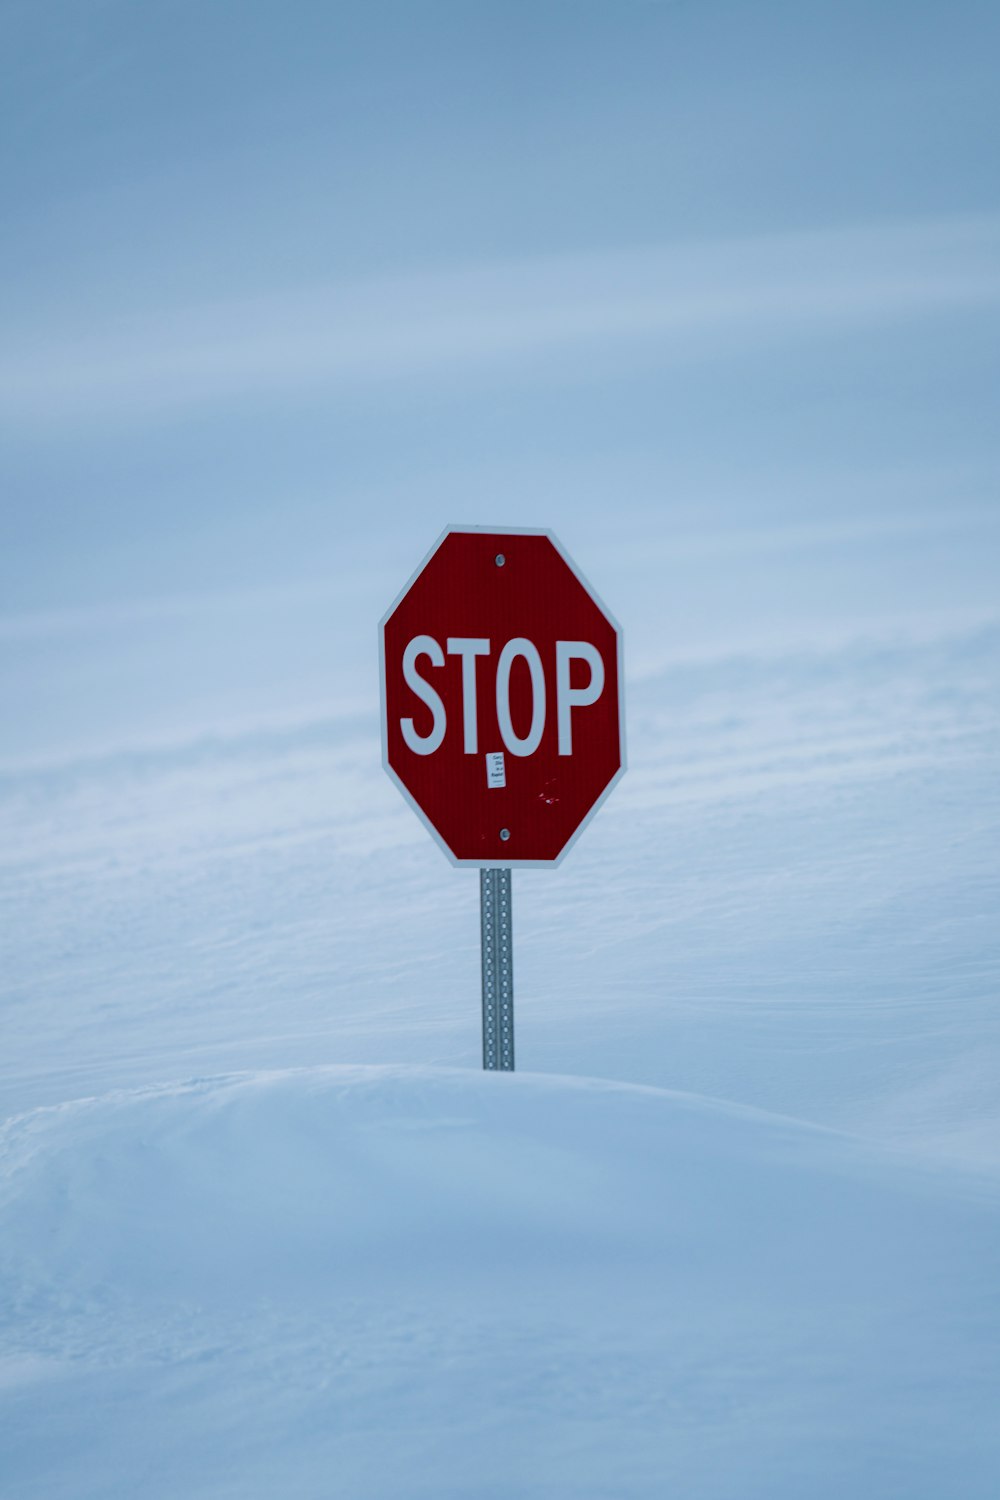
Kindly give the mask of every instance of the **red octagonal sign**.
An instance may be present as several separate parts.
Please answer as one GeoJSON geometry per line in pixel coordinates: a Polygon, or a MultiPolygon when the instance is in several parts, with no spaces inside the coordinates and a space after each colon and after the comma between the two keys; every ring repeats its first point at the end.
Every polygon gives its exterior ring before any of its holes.
{"type": "Polygon", "coordinates": [[[460,865],[515,867],[557,863],[625,769],[621,631],[550,533],[449,527],[380,624],[384,766],[453,861],[460,865]]]}

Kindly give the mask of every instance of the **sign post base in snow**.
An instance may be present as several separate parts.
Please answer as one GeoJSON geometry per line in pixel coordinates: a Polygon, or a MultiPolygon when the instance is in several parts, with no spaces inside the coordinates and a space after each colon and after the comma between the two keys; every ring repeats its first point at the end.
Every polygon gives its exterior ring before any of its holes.
{"type": "Polygon", "coordinates": [[[511,869],[490,867],[480,870],[481,918],[483,1064],[485,1070],[514,1071],[511,869]]]}

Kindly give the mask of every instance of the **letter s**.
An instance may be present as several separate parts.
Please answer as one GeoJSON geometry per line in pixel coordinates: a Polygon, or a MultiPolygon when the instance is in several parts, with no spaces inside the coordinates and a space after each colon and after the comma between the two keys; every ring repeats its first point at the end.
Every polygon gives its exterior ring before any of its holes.
{"type": "Polygon", "coordinates": [[[428,656],[433,667],[443,667],[444,654],[436,639],[427,635],[414,637],[407,645],[403,655],[403,674],[406,684],[417,697],[430,708],[433,718],[431,730],[427,736],[417,734],[412,718],[400,718],[400,728],[406,745],[417,755],[430,755],[440,747],[444,739],[447,723],[444,705],[437,691],[417,673],[416,664],[419,656],[428,656]]]}

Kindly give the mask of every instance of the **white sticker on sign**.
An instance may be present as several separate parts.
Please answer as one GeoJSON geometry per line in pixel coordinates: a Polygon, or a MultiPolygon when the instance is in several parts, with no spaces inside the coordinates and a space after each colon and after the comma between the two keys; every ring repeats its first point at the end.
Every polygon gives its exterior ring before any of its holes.
{"type": "Polygon", "coordinates": [[[487,785],[489,789],[498,788],[506,788],[505,759],[503,752],[491,752],[486,754],[487,785]]]}

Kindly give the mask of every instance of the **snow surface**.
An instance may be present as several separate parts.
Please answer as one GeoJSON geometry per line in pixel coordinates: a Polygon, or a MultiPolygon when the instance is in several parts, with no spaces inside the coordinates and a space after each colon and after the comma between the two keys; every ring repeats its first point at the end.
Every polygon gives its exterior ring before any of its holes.
{"type": "Polygon", "coordinates": [[[997,1195],[909,1168],[843,1136],[765,1114],[655,1089],[543,1076],[483,1076],[464,1069],[317,1068],[192,1081],[43,1109],[8,1121],[3,1140],[3,1277],[17,1299],[0,1369],[6,1411],[0,1454],[12,1496],[349,1495],[699,1496],[994,1495],[999,1439],[996,1423],[1000,1306],[996,1293],[997,1195]]]}
{"type": "MultiPolygon", "coordinates": [[[[957,597],[917,611],[875,531],[776,535],[770,554],[735,526],[662,555],[605,561],[638,639],[629,689],[630,774],[562,869],[514,875],[518,1075],[488,1078],[479,1069],[477,880],[443,860],[381,772],[375,704],[350,698],[351,671],[374,674],[374,622],[395,584],[375,569],[348,599],[373,625],[360,639],[342,630],[337,713],[316,711],[307,680],[291,713],[280,669],[311,636],[303,620],[339,602],[308,590],[259,617],[258,600],[179,604],[107,623],[102,616],[18,623],[8,661],[14,694],[44,680],[60,713],[58,735],[38,715],[1,774],[5,1016],[0,1092],[7,1120],[0,1169],[0,1475],[15,1500],[126,1497],[570,1497],[800,1500],[801,1495],[990,1500],[997,1494],[1000,1204],[998,954],[1000,621],[971,584],[998,528],[979,514],[954,522],[957,597]],[[742,629],[700,625],[684,598],[720,585],[736,594],[750,558],[761,594],[738,605],[742,629]],[[243,648],[256,666],[257,720],[225,703],[205,716],[201,682],[239,683],[243,648]],[[845,584],[867,568],[882,580],[886,607],[863,618],[845,584]],[[684,648],[663,651],[662,570],[686,623],[684,648]],[[143,692],[152,668],[172,734],[149,726],[143,692]],[[772,601],[794,582],[776,629],[772,601]]],[[[918,524],[899,528],[919,571],[941,554],[918,524]]]]}

